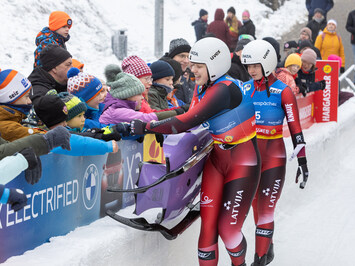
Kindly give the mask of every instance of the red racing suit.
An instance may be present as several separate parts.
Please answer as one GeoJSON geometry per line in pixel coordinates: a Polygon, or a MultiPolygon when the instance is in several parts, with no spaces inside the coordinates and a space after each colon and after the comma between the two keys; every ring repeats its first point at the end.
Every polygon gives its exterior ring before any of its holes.
{"type": "Polygon", "coordinates": [[[196,87],[189,111],[184,114],[159,121],[149,122],[146,127],[149,132],[168,134],[182,132],[201,124],[208,129],[214,141],[214,147],[204,166],[201,189],[201,228],[198,247],[199,265],[218,265],[218,236],[220,235],[234,265],[240,265],[245,262],[246,242],[241,229],[254,197],[260,177],[260,157],[256,143],[255,118],[255,111],[252,103],[244,101],[239,82],[227,76],[223,76],[208,87],[204,86],[196,87]]]}
{"type": "MultiPolygon", "coordinates": [[[[274,230],[274,215],[276,204],[281,194],[285,178],[286,160],[286,152],[282,134],[283,130],[283,122],[285,115],[294,145],[304,142],[302,131],[300,124],[297,103],[294,95],[289,87],[271,74],[268,80],[270,98],[267,94],[264,78],[261,82],[251,80],[243,84],[243,93],[254,103],[256,115],[257,141],[262,161],[261,176],[260,183],[255,197],[252,203],[256,228],[256,245],[255,252],[261,257],[268,252],[269,247],[271,243],[274,230]]],[[[305,156],[305,150],[304,146],[297,156],[305,156]]]]}

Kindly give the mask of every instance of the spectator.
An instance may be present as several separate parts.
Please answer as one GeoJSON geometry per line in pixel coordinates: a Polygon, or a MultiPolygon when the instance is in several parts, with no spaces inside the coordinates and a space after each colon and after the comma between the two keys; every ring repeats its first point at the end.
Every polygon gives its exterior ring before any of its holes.
{"type": "Polygon", "coordinates": [[[340,73],[344,73],[345,69],[345,61],[344,46],[343,46],[341,37],[338,35],[336,31],[337,23],[334,19],[330,19],[327,24],[327,25],[322,34],[318,35],[318,36],[315,43],[315,47],[317,47],[320,51],[323,60],[327,60],[328,56],[332,54],[339,56],[342,58],[342,64],[340,69],[340,73]]]}
{"type": "Polygon", "coordinates": [[[175,94],[177,90],[181,90],[181,80],[182,72],[181,65],[175,60],[168,57],[163,57],[159,60],[162,60],[168,63],[174,70],[175,74],[173,78],[173,91],[167,95],[168,104],[169,108],[179,107],[183,107],[184,105],[185,112],[188,108],[189,104],[186,104],[181,100],[176,97],[175,94]]]}
{"type": "Polygon", "coordinates": [[[183,73],[181,77],[181,87],[175,93],[176,97],[186,103],[190,103],[192,98],[195,86],[195,83],[193,79],[193,75],[189,68],[190,61],[189,60],[189,54],[191,47],[186,40],[181,38],[171,40],[169,47],[169,52],[164,55],[164,57],[168,57],[173,59],[180,63],[183,73]]]}
{"type": "Polygon", "coordinates": [[[29,97],[30,91],[32,87],[28,79],[15,70],[9,69],[0,72],[0,131],[1,137],[8,141],[12,141],[36,133],[44,133],[43,130],[35,128],[29,128],[22,125],[22,120],[26,118],[32,107],[31,101],[29,97]]]}
{"type": "Polygon", "coordinates": [[[312,32],[310,28],[306,27],[305,27],[301,29],[299,38],[298,43],[299,46],[301,42],[305,40],[309,40],[312,44],[313,40],[312,42],[312,32]]]}
{"type": "Polygon", "coordinates": [[[79,69],[81,73],[82,71],[83,73],[84,64],[79,61],[75,59],[72,59],[72,66],[79,69]]]}
{"type": "MultiPolygon", "coordinates": [[[[353,52],[354,60],[354,64],[355,62],[355,9],[349,13],[348,16],[346,24],[346,28],[351,34],[351,41],[353,52]]],[[[355,82],[355,74],[354,76],[354,84],[355,82]]]]}
{"type": "Polygon", "coordinates": [[[243,25],[242,26],[239,31],[239,35],[249,35],[256,39],[255,34],[255,26],[253,22],[250,18],[250,14],[248,10],[244,10],[242,14],[243,25]]]}
{"type": "Polygon", "coordinates": [[[314,11],[314,15],[311,21],[309,21],[306,27],[307,27],[312,30],[312,35],[311,37],[313,45],[318,35],[322,33],[324,28],[325,28],[327,23],[324,17],[324,12],[322,9],[318,8],[317,7],[314,11]]]}
{"type": "Polygon", "coordinates": [[[199,19],[198,19],[191,23],[192,26],[194,26],[195,33],[196,37],[196,41],[200,40],[206,33],[207,28],[208,24],[207,25],[208,17],[208,13],[205,9],[201,9],[199,12],[199,19]]]}
{"type": "Polygon", "coordinates": [[[242,39],[238,41],[238,42],[234,53],[232,53],[232,57],[231,66],[228,72],[228,76],[229,75],[235,79],[236,79],[240,80],[244,82],[250,80],[250,78],[249,74],[246,69],[241,62],[240,58],[243,48],[244,50],[245,45],[249,43],[252,40],[246,39],[242,39]]]}
{"type": "MultiPolygon", "coordinates": [[[[118,152],[118,146],[116,141],[112,141],[106,142],[101,140],[83,136],[76,134],[70,134],[70,142],[71,150],[69,151],[65,150],[61,147],[54,148],[51,152],[58,154],[63,154],[73,156],[82,156],[101,155],[112,152],[118,152]]],[[[67,126],[66,122],[68,115],[68,111],[67,107],[63,101],[56,95],[45,95],[38,100],[34,106],[37,115],[49,129],[54,129],[60,126],[67,126]]]]}
{"type": "Polygon", "coordinates": [[[315,51],[316,55],[318,60],[320,60],[322,59],[321,54],[318,48],[317,48],[311,43],[312,42],[308,40],[304,40],[300,42],[298,49],[296,52],[300,54],[302,54],[305,49],[310,48],[315,51]]]}
{"type": "Polygon", "coordinates": [[[167,109],[169,108],[168,104],[167,95],[172,92],[173,88],[173,79],[175,75],[174,69],[172,68],[170,64],[162,60],[154,61],[150,66],[152,72],[153,84],[150,89],[148,95],[148,100],[149,104],[153,109],[160,110],[167,109]]]}
{"type": "Polygon", "coordinates": [[[284,58],[286,59],[288,55],[289,55],[296,52],[296,51],[298,47],[298,45],[296,41],[289,41],[284,43],[284,58]]]}
{"type": "Polygon", "coordinates": [[[149,89],[152,85],[152,74],[151,70],[144,60],[139,57],[135,55],[131,56],[129,56],[122,61],[122,71],[126,73],[131,74],[138,78],[142,83],[144,85],[145,89],[143,93],[143,98],[141,107],[140,112],[146,113],[150,113],[154,111],[149,105],[148,100],[148,95],[149,89]]]}
{"type": "Polygon", "coordinates": [[[314,15],[316,7],[317,8],[319,8],[323,10],[324,12],[325,21],[327,18],[327,14],[332,7],[333,9],[334,4],[333,0],[306,0],[306,7],[309,13],[308,17],[308,21],[311,21],[314,15]]]}
{"type": "Polygon", "coordinates": [[[326,85],[324,80],[317,82],[315,82],[316,61],[316,54],[313,50],[308,48],[309,49],[304,50],[304,51],[301,56],[302,64],[301,68],[298,72],[297,76],[295,80],[296,83],[299,88],[300,93],[302,93],[304,97],[309,92],[320,90],[324,89],[326,85]]]}
{"type": "Polygon", "coordinates": [[[230,7],[227,11],[227,16],[225,20],[225,22],[229,28],[230,38],[230,48],[232,52],[235,49],[237,41],[238,41],[239,29],[242,25],[242,24],[237,18],[235,14],[236,14],[235,8],[234,7],[230,7]]]}
{"type": "Polygon", "coordinates": [[[276,74],[276,78],[280,80],[284,83],[289,86],[294,94],[298,94],[300,92],[298,87],[295,82],[295,78],[297,77],[297,74],[302,65],[301,57],[298,54],[294,53],[288,56],[285,61],[284,68],[278,68],[275,73],[276,74]]]}
{"type": "Polygon", "coordinates": [[[49,90],[54,89],[58,92],[63,92],[67,91],[67,81],[68,79],[67,74],[68,70],[72,67],[72,62],[71,55],[68,51],[57,45],[50,45],[52,44],[46,46],[41,53],[40,58],[41,58],[42,66],[34,69],[28,78],[31,82],[33,87],[31,93],[30,98],[35,105],[39,98],[45,95],[49,90]]]}
{"type": "Polygon", "coordinates": [[[68,78],[67,87],[67,91],[72,94],[78,97],[82,101],[86,104],[85,121],[84,129],[98,128],[102,128],[108,125],[106,125],[99,123],[99,118],[103,111],[104,105],[103,103],[106,93],[100,80],[94,76],[86,73],[81,72],[76,68],[71,68],[67,74],[68,78]]]}
{"type": "Polygon", "coordinates": [[[214,21],[209,24],[207,28],[207,33],[212,33],[219,39],[226,43],[229,48],[231,48],[230,43],[231,38],[229,29],[228,25],[224,22],[224,17],[225,15],[223,9],[219,8],[215,11],[214,21]]]}
{"type": "MultiPolygon", "coordinates": [[[[338,102],[338,106],[342,105],[342,104],[350,98],[354,96],[354,94],[350,92],[341,90],[340,85],[340,80],[339,82],[338,93],[338,97],[339,101],[338,102]]],[[[333,55],[329,55],[328,60],[331,60],[338,61],[338,72],[340,71],[340,67],[342,64],[342,60],[339,56],[335,55],[331,54],[333,55]]]]}
{"type": "Polygon", "coordinates": [[[107,79],[107,83],[111,88],[110,92],[108,93],[104,103],[105,103],[104,111],[99,120],[102,124],[114,124],[122,122],[129,122],[134,119],[139,119],[143,121],[160,120],[179,114],[183,111],[177,109],[170,111],[151,113],[143,113],[138,111],[141,107],[141,103],[143,98],[142,94],[145,89],[143,84],[134,76],[123,72],[118,65],[108,65],[105,69],[105,75],[107,79]]]}
{"type": "Polygon", "coordinates": [[[35,42],[37,47],[34,53],[35,60],[34,64],[34,68],[42,65],[40,54],[45,47],[49,44],[56,44],[62,48],[66,49],[65,41],[66,42],[70,39],[69,31],[72,25],[72,21],[69,15],[62,11],[55,11],[50,14],[49,19],[49,27],[44,27],[41,32],[38,33],[35,42]]]}

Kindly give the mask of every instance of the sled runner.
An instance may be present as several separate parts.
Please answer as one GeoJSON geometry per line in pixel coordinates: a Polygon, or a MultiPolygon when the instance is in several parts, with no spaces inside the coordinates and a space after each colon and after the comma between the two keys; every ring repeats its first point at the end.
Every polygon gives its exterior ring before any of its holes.
{"type": "Polygon", "coordinates": [[[195,200],[199,194],[201,183],[201,175],[204,163],[209,153],[213,147],[213,142],[209,134],[206,130],[196,129],[189,132],[167,136],[163,146],[166,164],[144,162],[141,164],[139,177],[137,183],[137,187],[130,189],[124,189],[112,187],[108,187],[106,191],[123,193],[126,192],[131,192],[135,193],[135,209],[134,213],[138,217],[130,218],[121,216],[113,211],[109,210],[106,213],[115,220],[136,229],[148,231],[157,231],[163,234],[163,236],[170,240],[174,239],[196,220],[199,216],[199,202],[195,203],[195,200]],[[145,217],[139,217],[143,212],[154,209],[159,209],[159,213],[156,216],[154,223],[149,223],[145,217]],[[180,220],[182,215],[184,218],[170,229],[167,224],[180,220]]]}

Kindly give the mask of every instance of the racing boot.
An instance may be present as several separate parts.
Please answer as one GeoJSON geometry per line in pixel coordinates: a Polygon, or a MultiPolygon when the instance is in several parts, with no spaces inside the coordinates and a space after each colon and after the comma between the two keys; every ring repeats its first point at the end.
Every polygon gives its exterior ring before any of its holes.
{"type": "Polygon", "coordinates": [[[259,257],[256,253],[254,257],[254,262],[250,265],[253,266],[265,266],[267,261],[267,254],[266,254],[261,257],[259,257]]]}
{"type": "Polygon", "coordinates": [[[271,243],[268,250],[267,255],[266,265],[267,265],[272,262],[272,261],[274,258],[274,252],[273,243],[271,243]]]}

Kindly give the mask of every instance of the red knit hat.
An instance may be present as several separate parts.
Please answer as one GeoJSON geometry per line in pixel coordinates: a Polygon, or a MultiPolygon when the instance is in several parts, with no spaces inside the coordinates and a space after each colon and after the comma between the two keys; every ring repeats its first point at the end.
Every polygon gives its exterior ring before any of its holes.
{"type": "Polygon", "coordinates": [[[69,26],[70,29],[72,25],[72,21],[69,15],[66,13],[62,11],[55,11],[51,13],[49,17],[49,28],[51,31],[55,31],[64,26],[69,26]]]}
{"type": "Polygon", "coordinates": [[[138,78],[140,78],[146,76],[151,76],[152,74],[152,72],[148,65],[142,59],[135,55],[125,58],[122,62],[122,68],[123,72],[131,74],[138,78]]]}

